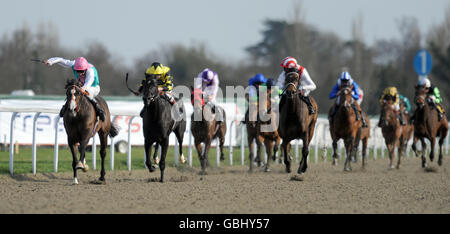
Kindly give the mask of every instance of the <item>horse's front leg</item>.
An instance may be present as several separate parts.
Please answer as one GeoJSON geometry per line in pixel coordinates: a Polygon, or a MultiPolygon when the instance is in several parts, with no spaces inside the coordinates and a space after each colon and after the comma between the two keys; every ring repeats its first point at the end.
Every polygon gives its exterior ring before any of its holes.
{"type": "Polygon", "coordinates": [[[82,169],[83,172],[87,172],[89,168],[87,164],[86,163],[85,157],[86,147],[88,143],[89,139],[90,138],[86,137],[88,139],[80,143],[79,149],[80,155],[80,160],[77,164],[76,169],[82,169]]]}
{"type": "MultiPolygon", "coordinates": [[[[152,165],[151,158],[152,149],[151,148],[154,142],[149,139],[145,139],[144,147],[145,153],[145,163],[150,173],[154,171],[155,169],[156,168],[152,165]]],[[[156,150],[158,146],[158,144],[157,143],[156,146],[156,150]]]]}
{"type": "Polygon", "coordinates": [[[76,143],[72,141],[69,138],[69,142],[68,142],[70,150],[72,154],[73,160],[72,164],[73,172],[73,177],[74,179],[73,184],[77,185],[78,184],[77,173],[77,169],[76,167],[78,162],[77,153],[76,143]]]}
{"type": "Polygon", "coordinates": [[[201,167],[201,174],[206,174],[206,160],[204,158],[203,151],[202,142],[195,140],[194,145],[195,143],[195,147],[197,151],[197,152],[201,167]]]}
{"type": "Polygon", "coordinates": [[[270,168],[269,163],[270,165],[270,160],[272,156],[273,141],[270,139],[265,139],[261,137],[260,136],[260,141],[263,142],[266,150],[267,156],[267,160],[264,171],[266,172],[270,172],[270,168]]]}
{"type": "Polygon", "coordinates": [[[411,146],[412,149],[415,154],[416,157],[419,157],[419,155],[417,151],[416,145],[418,140],[418,138],[414,133],[413,142],[411,146]]]}
{"type": "Polygon", "coordinates": [[[422,168],[425,168],[427,166],[426,161],[426,150],[427,146],[425,142],[424,138],[420,138],[421,143],[422,147],[421,154],[422,164],[422,168]]]}
{"type": "Polygon", "coordinates": [[[337,139],[333,139],[332,145],[333,151],[332,160],[332,164],[333,166],[337,165],[338,156],[337,151],[337,141],[338,143],[337,139]]]}
{"type": "Polygon", "coordinates": [[[394,168],[393,164],[394,156],[395,143],[389,142],[386,139],[386,144],[388,151],[390,161],[389,168],[392,169],[394,168]]]}
{"type": "Polygon", "coordinates": [[[167,138],[166,140],[165,138],[161,144],[161,159],[159,163],[159,166],[161,175],[160,182],[162,183],[164,182],[164,178],[165,162],[166,157],[168,149],[169,139],[167,138]]]}
{"type": "Polygon", "coordinates": [[[432,161],[434,160],[434,152],[436,141],[436,137],[431,137],[432,139],[430,141],[430,152],[429,156],[431,162],[432,161]]]}
{"type": "Polygon", "coordinates": [[[285,167],[286,172],[289,173],[291,172],[291,158],[289,154],[290,154],[290,144],[287,140],[286,143],[283,139],[282,147],[281,145],[283,151],[285,167]]]}
{"type": "Polygon", "coordinates": [[[353,147],[354,137],[352,136],[345,139],[344,143],[346,150],[346,158],[344,166],[344,171],[352,171],[351,164],[351,159],[353,147]]]}
{"type": "Polygon", "coordinates": [[[307,164],[308,158],[307,160],[309,153],[309,141],[307,134],[305,134],[306,136],[301,140],[303,141],[302,156],[298,170],[298,174],[302,175],[302,174],[306,172],[307,168],[307,164]]]}
{"type": "Polygon", "coordinates": [[[100,132],[99,130],[99,136],[101,145],[100,149],[101,163],[101,171],[99,180],[103,183],[105,183],[105,163],[106,153],[107,141],[108,135],[103,132],[100,132]]]}
{"type": "Polygon", "coordinates": [[[253,157],[254,159],[253,152],[253,146],[254,148],[253,138],[249,136],[248,136],[249,158],[249,172],[252,172],[253,170],[253,157]]]}
{"type": "Polygon", "coordinates": [[[154,151],[153,156],[154,164],[158,165],[160,160],[158,156],[158,154],[159,144],[157,143],[155,144],[154,145],[154,151]]]}

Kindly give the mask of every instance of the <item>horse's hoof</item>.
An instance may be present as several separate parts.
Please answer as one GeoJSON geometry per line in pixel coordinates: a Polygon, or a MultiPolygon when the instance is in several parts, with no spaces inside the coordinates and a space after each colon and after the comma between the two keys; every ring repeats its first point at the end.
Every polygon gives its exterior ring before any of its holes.
{"type": "Polygon", "coordinates": [[[84,164],[82,162],[78,162],[75,168],[76,169],[84,169],[84,164]]]}
{"type": "Polygon", "coordinates": [[[155,171],[156,170],[156,166],[154,165],[152,165],[149,169],[150,174],[151,173],[155,171]]]}
{"type": "Polygon", "coordinates": [[[77,178],[74,178],[73,185],[78,185],[79,183],[77,178]]]}
{"type": "Polygon", "coordinates": [[[291,173],[291,169],[290,168],[286,168],[286,173],[291,173]]]}
{"type": "Polygon", "coordinates": [[[344,170],[346,172],[350,172],[353,170],[351,168],[347,167],[345,167],[344,170]]]}
{"type": "Polygon", "coordinates": [[[82,168],[82,171],[85,172],[89,171],[89,166],[86,164],[84,164],[84,168],[82,168]]]}
{"type": "Polygon", "coordinates": [[[264,171],[266,172],[270,172],[271,170],[271,169],[266,167],[264,171]]]}
{"type": "Polygon", "coordinates": [[[180,160],[182,164],[185,164],[186,162],[186,160],[183,154],[180,156],[180,160]]]}
{"type": "Polygon", "coordinates": [[[394,169],[396,167],[394,165],[390,165],[388,169],[394,169]]]}
{"type": "Polygon", "coordinates": [[[443,162],[442,164],[442,159],[439,159],[438,161],[438,165],[441,166],[442,166],[443,162]]]}
{"type": "Polygon", "coordinates": [[[159,160],[160,161],[158,157],[157,156],[154,160],[155,164],[159,164],[159,160]]]}

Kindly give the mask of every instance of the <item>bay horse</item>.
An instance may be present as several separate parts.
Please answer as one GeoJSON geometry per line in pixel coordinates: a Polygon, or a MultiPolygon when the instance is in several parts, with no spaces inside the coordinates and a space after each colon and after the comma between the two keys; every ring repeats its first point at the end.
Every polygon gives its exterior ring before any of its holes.
{"type": "Polygon", "coordinates": [[[297,173],[301,175],[305,173],[307,169],[307,159],[309,152],[309,145],[314,133],[315,126],[318,115],[318,109],[316,101],[311,97],[310,97],[315,113],[309,116],[307,105],[305,102],[300,99],[299,95],[303,94],[298,90],[299,84],[299,74],[295,72],[291,72],[286,74],[284,94],[282,95],[280,103],[284,103],[279,112],[280,118],[278,132],[282,140],[282,149],[287,173],[291,173],[291,162],[290,151],[291,147],[290,142],[295,139],[302,139],[303,143],[302,156],[297,173]]]}
{"type": "MultiPolygon", "coordinates": [[[[276,156],[281,140],[278,131],[278,113],[272,106],[272,101],[270,96],[272,91],[271,87],[268,86],[266,92],[261,92],[261,96],[258,97],[258,102],[252,105],[247,112],[248,116],[246,122],[248,142],[250,154],[249,155],[249,172],[253,172],[253,141],[254,139],[257,145],[256,159],[257,165],[260,166],[262,162],[261,159],[261,149],[263,144],[264,144],[268,158],[264,171],[269,173],[270,169],[270,158],[274,161],[276,160],[276,156]],[[250,117],[250,111],[256,111],[256,121],[251,121],[250,117]]],[[[267,88],[263,86],[260,88],[262,89],[267,88]]]]}
{"type": "Polygon", "coordinates": [[[68,145],[72,154],[73,159],[72,164],[74,181],[73,182],[74,184],[78,184],[77,169],[82,169],[85,173],[88,169],[88,165],[86,164],[85,157],[86,147],[91,137],[98,133],[101,146],[100,150],[101,162],[101,169],[99,183],[105,183],[105,172],[104,163],[106,155],[107,139],[108,135],[114,138],[118,133],[118,128],[112,123],[108,106],[104,99],[99,96],[96,97],[97,102],[105,112],[105,121],[98,120],[94,107],[84,95],[88,95],[82,91],[77,80],[73,79],[68,81],[65,86],[66,92],[66,104],[68,107],[63,116],[64,124],[68,139],[68,145]],[[77,158],[77,145],[79,144],[80,159],[77,158]]]}
{"type": "MultiPolygon", "coordinates": [[[[336,112],[332,122],[331,119],[329,123],[331,137],[333,141],[332,145],[333,149],[333,156],[332,165],[336,165],[336,161],[338,157],[337,150],[337,143],[339,139],[343,139],[346,151],[346,158],[344,166],[344,171],[351,171],[351,157],[355,148],[355,144],[358,132],[361,131],[362,125],[362,120],[356,120],[356,114],[351,106],[352,102],[355,102],[351,94],[352,92],[352,86],[348,87],[344,87],[338,92],[339,98],[339,104],[336,103],[336,112]]],[[[363,166],[364,168],[364,161],[363,166]]]]}
{"type": "Polygon", "coordinates": [[[191,87],[191,102],[193,106],[193,112],[191,116],[191,131],[194,138],[194,142],[199,158],[201,165],[201,174],[206,174],[206,168],[209,164],[208,157],[212,141],[217,138],[219,140],[220,154],[220,159],[221,161],[225,160],[223,148],[224,148],[225,137],[227,129],[226,120],[226,112],[219,106],[215,105],[215,111],[214,115],[212,112],[213,106],[205,103],[202,90],[191,87]],[[218,121],[217,118],[218,113],[223,113],[222,121],[218,121]],[[202,142],[204,145],[202,148],[202,142]]]}
{"type": "MultiPolygon", "coordinates": [[[[145,141],[144,146],[145,151],[146,165],[150,173],[154,171],[155,167],[152,166],[151,157],[152,145],[156,143],[155,149],[157,149],[158,145],[161,146],[161,158],[159,162],[160,174],[161,175],[160,182],[163,183],[164,179],[165,161],[169,145],[169,137],[171,132],[174,132],[178,141],[179,151],[181,155],[181,158],[184,158],[182,148],[183,139],[186,126],[186,117],[184,105],[181,101],[177,101],[173,106],[164,98],[158,90],[158,82],[154,79],[146,79],[144,83],[143,94],[144,105],[146,106],[143,117],[143,132],[145,141]]],[[[136,94],[137,92],[129,88],[127,83],[128,90],[136,94]]],[[[128,81],[128,75],[126,81],[128,81]]]]}
{"type": "MultiPolygon", "coordinates": [[[[390,161],[389,167],[392,169],[394,168],[393,162],[395,149],[397,148],[397,164],[395,168],[399,169],[401,162],[402,150],[406,147],[405,145],[408,141],[411,136],[411,128],[408,124],[404,127],[401,125],[394,108],[393,102],[395,101],[388,97],[383,103],[380,115],[382,116],[381,128],[384,139],[388,150],[390,161]]],[[[400,110],[400,114],[404,114],[402,110],[400,110]]],[[[404,120],[408,123],[407,119],[404,120]]]]}
{"type": "Polygon", "coordinates": [[[422,144],[422,150],[421,154],[422,164],[422,168],[425,168],[427,164],[426,163],[425,152],[427,146],[424,140],[426,138],[431,142],[430,156],[429,154],[430,161],[434,161],[434,150],[436,141],[436,137],[439,137],[439,152],[438,165],[441,166],[443,157],[442,150],[442,145],[448,133],[448,121],[445,115],[443,117],[439,122],[437,110],[430,106],[426,93],[426,90],[422,87],[416,86],[415,99],[416,108],[415,112],[414,127],[414,136],[412,148],[417,157],[418,155],[416,144],[419,139],[422,144]]]}

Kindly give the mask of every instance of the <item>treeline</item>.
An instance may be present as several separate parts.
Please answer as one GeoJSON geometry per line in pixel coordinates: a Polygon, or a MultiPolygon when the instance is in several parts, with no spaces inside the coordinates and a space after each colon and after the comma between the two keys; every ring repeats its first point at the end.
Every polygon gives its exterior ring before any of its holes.
{"type": "Polygon", "coordinates": [[[218,72],[223,90],[229,85],[247,85],[247,80],[257,73],[263,73],[266,77],[277,78],[281,71],[280,62],[286,56],[295,56],[301,65],[307,68],[318,89],[311,94],[318,101],[320,113],[327,113],[333,101],[328,99],[328,95],[342,70],[346,68],[365,93],[362,108],[370,114],[377,114],[379,110],[378,99],[383,89],[388,86],[397,86],[400,92],[412,101],[417,77],[414,71],[413,60],[417,50],[424,48],[430,51],[433,57],[433,69],[430,75],[431,81],[439,87],[446,107],[450,96],[449,80],[450,76],[450,8],[446,9],[445,20],[441,23],[436,25],[423,34],[420,30],[417,19],[410,17],[404,17],[396,22],[401,37],[397,39],[384,39],[378,40],[370,46],[365,42],[361,16],[354,19],[352,25],[352,39],[344,40],[332,32],[321,31],[313,25],[304,23],[300,4],[294,7],[295,14],[292,20],[275,20],[269,19],[264,22],[263,39],[259,42],[246,48],[248,59],[237,61],[225,61],[202,44],[195,44],[188,46],[177,44],[163,46],[158,50],[148,51],[134,61],[131,67],[122,63],[119,58],[115,58],[101,42],[92,42],[82,49],[69,49],[61,46],[57,30],[52,24],[42,24],[36,29],[31,29],[26,25],[2,37],[0,41],[0,77],[2,81],[0,93],[5,94],[18,89],[32,89],[37,95],[62,95],[65,80],[73,76],[71,71],[55,66],[50,69],[38,63],[30,62],[30,58],[46,58],[57,56],[69,58],[86,57],[99,71],[102,91],[100,95],[130,95],[124,85],[125,74],[130,73],[131,83],[138,84],[148,66],[156,60],[171,67],[175,80],[175,85],[192,85],[192,78],[208,66],[218,72]]]}

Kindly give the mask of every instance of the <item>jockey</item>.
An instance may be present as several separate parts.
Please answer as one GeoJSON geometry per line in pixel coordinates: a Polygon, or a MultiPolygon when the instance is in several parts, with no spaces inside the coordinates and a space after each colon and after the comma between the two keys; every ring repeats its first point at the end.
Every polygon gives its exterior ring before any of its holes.
{"type": "MultiPolygon", "coordinates": [[[[292,57],[286,57],[280,65],[283,69],[282,73],[279,75],[277,84],[279,88],[284,90],[285,86],[285,75],[291,72],[295,72],[299,74],[299,85],[298,89],[301,93],[300,98],[307,104],[308,108],[309,114],[314,114],[315,112],[310,99],[309,94],[312,91],[316,89],[316,85],[315,85],[306,69],[298,64],[296,59],[292,57]]],[[[282,103],[280,103],[280,111],[282,103]]]]}
{"type": "Polygon", "coordinates": [[[430,80],[426,77],[419,79],[418,86],[421,87],[425,88],[427,92],[427,100],[429,104],[437,110],[438,114],[438,121],[440,121],[443,117],[443,115],[445,112],[442,106],[442,98],[439,90],[435,85],[431,84],[430,80]]]}
{"type": "MultiPolygon", "coordinates": [[[[338,95],[341,88],[346,87],[352,87],[352,93],[353,101],[351,104],[351,106],[355,112],[357,121],[361,118],[362,122],[362,127],[367,127],[367,124],[363,114],[361,114],[362,112],[360,105],[362,97],[361,89],[357,83],[353,80],[349,72],[342,72],[339,78],[333,88],[329,96],[330,99],[333,99],[337,97],[336,102],[336,104],[340,104],[340,98],[338,95]]],[[[334,116],[337,110],[336,105],[334,105],[333,104],[333,108],[330,114],[329,118],[330,122],[333,121],[334,116]]]]}
{"type": "Polygon", "coordinates": [[[409,114],[411,110],[411,106],[409,100],[406,96],[404,96],[399,93],[399,99],[404,103],[405,109],[404,113],[407,115],[409,114]]]}
{"type": "Polygon", "coordinates": [[[266,79],[263,74],[258,73],[253,77],[249,79],[249,102],[253,103],[257,103],[258,101],[259,90],[260,86],[265,86],[267,81],[267,77],[266,79]]]}
{"type": "MultiPolygon", "coordinates": [[[[249,79],[248,83],[249,85],[248,90],[248,96],[249,108],[251,104],[252,105],[256,106],[258,102],[259,92],[260,87],[266,85],[267,79],[261,74],[259,73],[249,79]]],[[[257,117],[257,110],[252,111],[252,116],[251,121],[255,121],[257,117]]],[[[250,108],[246,111],[245,117],[245,121],[250,121],[249,114],[250,108]]]]}
{"type": "MultiPolygon", "coordinates": [[[[98,73],[95,67],[91,64],[83,57],[79,57],[75,60],[69,60],[59,57],[53,57],[44,61],[45,65],[52,66],[53,64],[57,64],[63,67],[72,69],[75,77],[82,85],[81,89],[85,96],[93,105],[97,115],[101,121],[105,121],[105,115],[103,110],[96,100],[95,97],[100,93],[99,78],[98,73]]],[[[62,108],[59,114],[62,118],[67,108],[66,103],[62,108]]]]}
{"type": "Polygon", "coordinates": [[[219,87],[219,78],[217,73],[212,70],[208,68],[206,68],[200,73],[199,73],[195,79],[194,88],[202,90],[203,96],[206,101],[205,100],[205,105],[209,104],[212,105],[212,110],[214,114],[216,110],[219,110],[218,111],[218,121],[223,121],[223,113],[220,113],[222,109],[218,108],[216,109],[216,97],[219,87]]]}
{"type": "MultiPolygon", "coordinates": [[[[381,105],[383,105],[386,101],[386,99],[390,99],[393,100],[394,111],[396,112],[397,116],[400,121],[401,125],[406,125],[405,121],[401,112],[400,111],[400,98],[396,87],[388,87],[386,88],[385,88],[382,95],[379,100],[381,105]]],[[[380,128],[381,126],[381,122],[383,121],[382,116],[381,114],[378,125],[380,128]]]]}
{"type": "MultiPolygon", "coordinates": [[[[142,91],[145,83],[147,79],[156,79],[158,86],[158,90],[162,95],[171,105],[175,105],[175,99],[172,94],[173,84],[173,78],[170,72],[170,67],[165,66],[158,62],[154,62],[145,72],[145,78],[142,82],[138,90],[138,96],[142,91]]],[[[145,110],[145,104],[144,107],[139,114],[142,118],[145,110]]]]}

